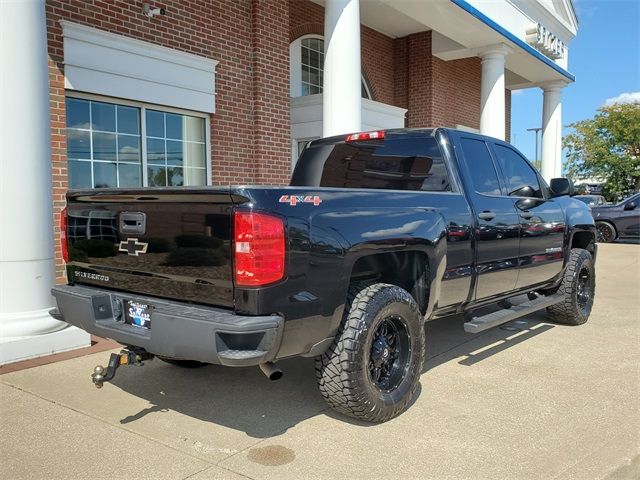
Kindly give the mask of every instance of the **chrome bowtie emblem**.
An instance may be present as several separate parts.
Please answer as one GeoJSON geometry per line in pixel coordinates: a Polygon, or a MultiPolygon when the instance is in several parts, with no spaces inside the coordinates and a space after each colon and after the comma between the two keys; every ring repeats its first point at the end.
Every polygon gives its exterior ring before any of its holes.
{"type": "Polygon", "coordinates": [[[143,242],[139,242],[137,238],[129,238],[125,241],[121,241],[119,245],[119,251],[124,252],[132,256],[138,256],[147,252],[148,243],[143,242]]]}

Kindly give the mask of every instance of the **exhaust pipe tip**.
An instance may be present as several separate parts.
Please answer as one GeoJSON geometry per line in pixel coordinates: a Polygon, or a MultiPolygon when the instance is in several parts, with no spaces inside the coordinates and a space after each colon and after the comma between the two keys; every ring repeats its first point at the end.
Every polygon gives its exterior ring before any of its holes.
{"type": "Polygon", "coordinates": [[[279,368],[272,362],[260,363],[259,367],[261,370],[269,380],[274,381],[279,380],[283,375],[283,371],[279,368]]]}

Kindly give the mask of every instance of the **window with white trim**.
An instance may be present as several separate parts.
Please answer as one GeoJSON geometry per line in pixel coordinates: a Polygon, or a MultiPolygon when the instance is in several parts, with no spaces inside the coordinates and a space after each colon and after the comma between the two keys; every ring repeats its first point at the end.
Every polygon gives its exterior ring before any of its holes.
{"type": "Polygon", "coordinates": [[[323,40],[316,38],[304,38],[301,42],[301,60],[302,82],[302,96],[314,94],[322,93],[323,81],[324,49],[324,44],[323,40]]]}
{"type": "MultiPolygon", "coordinates": [[[[319,94],[323,93],[324,42],[323,37],[316,35],[306,35],[294,41],[291,45],[290,52],[291,72],[291,96],[295,97],[319,94]]],[[[371,99],[370,89],[363,76],[361,90],[362,98],[371,99]]]]}
{"type": "Polygon", "coordinates": [[[208,181],[208,132],[206,116],[148,105],[129,102],[116,103],[101,99],[67,96],[66,101],[67,135],[67,150],[69,181],[69,188],[102,188],[156,186],[189,186],[206,185],[208,181]]]}

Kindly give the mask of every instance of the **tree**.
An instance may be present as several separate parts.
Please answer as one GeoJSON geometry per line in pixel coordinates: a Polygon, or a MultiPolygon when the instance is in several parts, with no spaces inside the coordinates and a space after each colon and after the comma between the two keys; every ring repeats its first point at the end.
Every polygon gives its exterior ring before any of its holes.
{"type": "Polygon", "coordinates": [[[567,150],[567,169],[569,176],[575,179],[598,178],[604,181],[603,193],[611,201],[640,190],[640,102],[633,103],[617,104],[600,108],[594,118],[574,123],[569,126],[575,131],[565,137],[564,146],[567,150]]]}

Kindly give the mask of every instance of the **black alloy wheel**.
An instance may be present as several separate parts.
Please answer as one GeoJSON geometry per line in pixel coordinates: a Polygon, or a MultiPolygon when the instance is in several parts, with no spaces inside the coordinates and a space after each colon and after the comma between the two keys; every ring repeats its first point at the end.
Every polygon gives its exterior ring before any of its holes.
{"type": "Polygon", "coordinates": [[[407,374],[409,367],[409,360],[411,355],[410,336],[406,325],[400,317],[392,316],[383,320],[377,328],[372,339],[369,363],[369,372],[371,380],[377,388],[384,392],[390,392],[398,387],[407,374]]]}
{"type": "Polygon", "coordinates": [[[592,273],[590,268],[583,267],[578,274],[576,289],[577,303],[583,315],[588,316],[593,302],[594,292],[594,283],[592,280],[592,273]]]}
{"type": "Polygon", "coordinates": [[[595,266],[591,253],[586,249],[572,248],[566,265],[563,278],[557,290],[553,294],[562,297],[560,302],[547,308],[551,320],[566,325],[579,325],[585,323],[589,317],[595,300],[596,278],[595,266]]]}
{"type": "Polygon", "coordinates": [[[425,337],[424,320],[415,300],[409,292],[396,285],[380,283],[373,284],[353,283],[350,287],[341,325],[332,345],[323,354],[316,358],[316,377],[321,393],[330,406],[341,413],[357,419],[372,422],[383,422],[395,417],[408,408],[417,390],[425,354],[425,337]]]}

